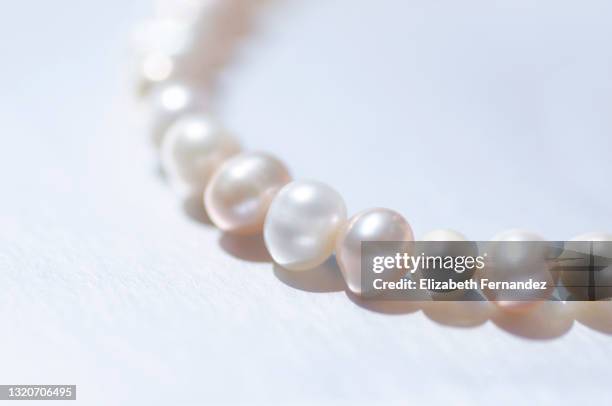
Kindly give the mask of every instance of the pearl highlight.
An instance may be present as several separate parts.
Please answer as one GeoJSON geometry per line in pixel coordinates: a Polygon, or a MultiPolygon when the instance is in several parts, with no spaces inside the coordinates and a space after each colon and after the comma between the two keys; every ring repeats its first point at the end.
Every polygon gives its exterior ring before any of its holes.
{"type": "Polygon", "coordinates": [[[262,231],[264,220],[272,199],[281,187],[288,183],[291,179],[289,172],[283,163],[276,158],[268,154],[260,152],[250,152],[241,154],[230,159],[226,162],[215,172],[206,189],[204,196],[204,200],[207,212],[212,222],[223,231],[238,234],[254,234],[262,231]]]}
{"type": "Polygon", "coordinates": [[[397,212],[383,208],[374,208],[356,214],[344,225],[339,233],[336,244],[336,257],[341,271],[350,290],[357,294],[365,293],[361,283],[361,241],[414,241],[413,232],[408,222],[397,212]]]}
{"type": "Polygon", "coordinates": [[[169,129],[161,148],[161,158],[163,169],[170,179],[171,183],[182,191],[194,193],[202,193],[214,171],[227,159],[241,151],[238,142],[211,118],[204,115],[190,115],[182,118],[169,129]]]}
{"type": "MultiPolygon", "coordinates": [[[[203,91],[178,82],[166,83],[154,89],[150,97],[151,102],[149,126],[153,143],[156,146],[160,146],[170,127],[179,119],[190,114],[196,114],[205,110],[207,102],[203,91]]],[[[153,68],[163,70],[167,68],[158,66],[153,68]]],[[[157,72],[161,74],[166,74],[163,72],[157,72]]]]}
{"type": "Polygon", "coordinates": [[[270,206],[264,225],[264,240],[267,248],[274,261],[288,270],[299,271],[314,268],[323,263],[333,252],[336,238],[339,228],[346,220],[346,206],[341,196],[333,189],[327,185],[316,181],[294,181],[283,187],[278,193],[270,206]]]}

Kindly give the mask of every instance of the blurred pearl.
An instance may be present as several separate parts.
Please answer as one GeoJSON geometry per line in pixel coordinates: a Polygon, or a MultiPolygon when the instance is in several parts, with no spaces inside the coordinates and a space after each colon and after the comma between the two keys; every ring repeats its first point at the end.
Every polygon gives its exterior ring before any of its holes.
{"type": "Polygon", "coordinates": [[[159,18],[143,24],[135,36],[137,81],[136,88],[139,96],[143,97],[149,95],[151,91],[161,83],[174,80],[185,80],[206,88],[213,88],[217,81],[219,72],[233,56],[239,41],[250,26],[256,10],[262,5],[259,1],[229,0],[161,0],[157,6],[159,18]]]}
{"type": "Polygon", "coordinates": [[[133,39],[136,56],[136,88],[140,96],[147,96],[155,86],[163,82],[180,79],[199,83],[202,72],[202,66],[206,64],[211,54],[203,44],[207,42],[219,42],[211,28],[215,20],[214,10],[219,9],[224,0],[162,0],[157,2],[156,9],[157,18],[142,23],[134,33],[133,39]]]}
{"type": "Polygon", "coordinates": [[[270,254],[276,263],[289,270],[304,270],[313,268],[323,263],[333,253],[335,240],[339,227],[346,221],[346,208],[342,197],[332,188],[322,183],[313,181],[295,181],[283,187],[272,201],[264,225],[264,239],[270,254]]]}
{"type": "Polygon", "coordinates": [[[168,18],[154,19],[143,22],[136,27],[133,34],[133,45],[136,56],[136,71],[137,89],[140,96],[147,96],[155,84],[166,81],[175,76],[178,57],[189,53],[197,41],[188,25],[177,20],[168,18]]]}
{"type": "Polygon", "coordinates": [[[424,235],[421,239],[423,241],[467,241],[467,237],[461,233],[450,229],[440,229],[438,230],[434,230],[424,235]]]}
{"type": "Polygon", "coordinates": [[[336,250],[336,257],[341,271],[350,290],[360,295],[363,291],[361,284],[361,241],[414,241],[413,232],[408,222],[397,212],[382,208],[374,208],[356,214],[341,229],[337,237],[336,250]]]}
{"type": "MultiPolygon", "coordinates": [[[[151,52],[141,57],[137,62],[135,69],[135,87],[138,96],[144,98],[151,98],[158,97],[165,92],[168,87],[179,85],[184,85],[188,90],[191,86],[196,97],[199,97],[208,93],[206,90],[211,88],[210,81],[207,81],[202,73],[204,61],[202,57],[196,54],[192,54],[188,53],[184,54],[170,55],[162,52],[151,52]]],[[[204,103],[207,100],[201,98],[204,103]]],[[[206,106],[203,102],[202,108],[206,106]]]]}
{"type": "Polygon", "coordinates": [[[174,19],[165,18],[163,19],[152,19],[139,24],[134,31],[132,41],[134,49],[137,55],[143,56],[152,53],[162,53],[166,55],[175,55],[186,52],[190,48],[194,41],[190,26],[174,19]]]}
{"type": "Polygon", "coordinates": [[[161,161],[165,172],[176,187],[177,186],[188,191],[202,193],[213,172],[228,158],[238,153],[240,149],[239,143],[213,120],[207,116],[201,115],[188,115],[177,121],[169,130],[161,147],[161,161]]]}
{"type": "Polygon", "coordinates": [[[162,85],[153,91],[151,96],[150,129],[152,138],[155,145],[160,146],[167,131],[170,127],[179,117],[188,113],[200,113],[206,110],[206,99],[203,91],[198,91],[182,83],[169,83],[162,85]]]}
{"type": "Polygon", "coordinates": [[[169,56],[162,53],[151,53],[143,58],[140,72],[143,80],[151,82],[160,82],[169,78],[174,70],[174,60],[169,56]]]}
{"type": "Polygon", "coordinates": [[[270,155],[258,152],[252,152],[238,155],[225,162],[214,174],[205,191],[204,199],[207,212],[212,222],[223,231],[240,234],[254,234],[262,231],[264,220],[272,199],[279,189],[291,180],[288,170],[282,162],[270,155]]]}
{"type": "Polygon", "coordinates": [[[157,0],[155,3],[155,13],[159,18],[170,19],[187,24],[192,24],[201,18],[202,14],[211,10],[215,6],[223,2],[220,0],[157,0]]]}

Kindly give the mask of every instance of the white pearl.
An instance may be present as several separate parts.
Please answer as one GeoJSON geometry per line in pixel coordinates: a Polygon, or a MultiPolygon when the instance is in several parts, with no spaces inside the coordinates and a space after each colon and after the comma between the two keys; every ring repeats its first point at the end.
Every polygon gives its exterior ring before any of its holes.
{"type": "Polygon", "coordinates": [[[290,174],[283,163],[271,155],[259,152],[250,152],[238,155],[228,160],[214,173],[205,191],[204,199],[207,212],[212,222],[223,231],[239,234],[252,234],[261,232],[266,214],[272,199],[279,189],[291,180],[290,174]]]}
{"type": "Polygon", "coordinates": [[[272,201],[264,225],[264,239],[270,254],[276,263],[289,270],[303,270],[313,268],[323,263],[333,252],[335,240],[339,227],[346,221],[346,208],[342,197],[332,188],[322,183],[313,181],[295,181],[283,187],[272,201]]]}
{"type": "Polygon", "coordinates": [[[183,79],[187,79],[196,82],[195,78],[185,75],[186,67],[194,64],[194,58],[189,58],[194,52],[200,40],[192,26],[186,22],[171,16],[165,16],[161,18],[148,20],[140,24],[134,32],[133,39],[136,56],[135,55],[136,85],[140,96],[149,96],[155,87],[168,82],[183,79]]]}
{"type": "MultiPolygon", "coordinates": [[[[170,94],[166,89],[175,89],[181,85],[186,88],[184,92],[188,97],[192,95],[196,109],[207,107],[208,101],[205,96],[210,92],[212,81],[203,74],[204,59],[196,52],[187,52],[174,55],[155,51],[146,54],[138,59],[136,67],[136,88],[138,96],[150,99],[154,107],[159,107],[153,112],[164,111],[167,105],[180,104],[182,90],[170,90],[170,94]],[[176,102],[171,101],[176,98],[176,102]]],[[[187,100],[187,96],[182,99],[187,100]]]]}
{"type": "Polygon", "coordinates": [[[195,23],[202,18],[202,14],[209,12],[216,6],[220,5],[224,0],[157,0],[155,3],[155,13],[158,18],[171,20],[190,25],[195,23]]]}
{"type": "Polygon", "coordinates": [[[159,146],[171,125],[180,117],[189,113],[200,113],[206,110],[207,100],[204,93],[201,89],[193,88],[184,83],[176,82],[161,85],[153,90],[150,100],[150,130],[152,139],[155,145],[159,146]]]}
{"type": "Polygon", "coordinates": [[[175,55],[186,52],[193,43],[194,39],[189,25],[175,19],[166,18],[160,19],[151,19],[143,22],[137,25],[133,33],[132,42],[135,53],[140,56],[146,55],[155,52],[162,53],[168,55],[175,55]]]}
{"type": "Polygon", "coordinates": [[[158,84],[173,80],[185,80],[210,89],[215,85],[219,71],[233,55],[237,44],[244,33],[244,28],[250,26],[259,2],[236,0],[162,0],[158,6],[158,18],[142,24],[135,36],[135,47],[137,51],[137,89],[140,96],[147,96],[158,84]]]}
{"type": "Polygon", "coordinates": [[[173,58],[165,53],[154,52],[147,55],[142,58],[140,68],[141,82],[140,87],[148,87],[152,83],[161,82],[170,78],[175,68],[175,62],[173,58]]]}
{"type": "Polygon", "coordinates": [[[230,135],[215,121],[208,116],[200,115],[188,115],[177,121],[169,130],[161,147],[161,160],[163,168],[173,185],[183,190],[195,193],[202,193],[213,172],[227,159],[240,151],[240,147],[237,141],[230,135]]]}
{"type": "Polygon", "coordinates": [[[461,233],[454,230],[448,229],[440,229],[431,231],[424,235],[421,239],[423,241],[438,241],[442,242],[447,241],[467,241],[467,237],[461,233]]]}
{"type": "Polygon", "coordinates": [[[168,81],[172,78],[176,79],[177,63],[180,58],[189,52],[197,41],[189,25],[173,18],[150,19],[138,25],[134,31],[133,38],[133,44],[136,55],[137,88],[141,96],[148,96],[155,85],[159,83],[168,81]]]}
{"type": "Polygon", "coordinates": [[[361,241],[414,241],[413,232],[408,222],[397,212],[383,208],[374,208],[356,214],[341,229],[337,237],[336,250],[336,258],[341,271],[350,290],[357,294],[361,294],[366,290],[362,287],[361,266],[361,241]]]}

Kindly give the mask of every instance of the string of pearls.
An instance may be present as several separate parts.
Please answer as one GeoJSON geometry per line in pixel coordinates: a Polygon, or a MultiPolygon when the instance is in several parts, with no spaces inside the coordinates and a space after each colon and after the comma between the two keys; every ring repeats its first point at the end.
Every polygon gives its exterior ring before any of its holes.
{"type": "MultiPolygon", "coordinates": [[[[334,252],[340,269],[350,290],[361,294],[361,241],[414,241],[414,234],[409,222],[400,214],[387,208],[374,208],[363,211],[347,219],[347,209],[341,196],[331,187],[318,181],[293,180],[285,164],[272,155],[262,152],[243,151],[238,141],[213,118],[209,101],[215,91],[216,75],[231,59],[231,47],[249,31],[252,16],[266,1],[240,0],[163,0],[157,2],[156,17],[142,25],[136,35],[138,54],[139,88],[150,104],[152,121],[151,132],[155,144],[159,147],[163,170],[173,184],[190,193],[200,194],[211,221],[224,232],[242,235],[262,233],[267,248],[274,261],[288,270],[301,271],[314,268],[326,261],[334,252]]],[[[511,230],[496,235],[492,240],[509,241],[542,241],[543,237],[527,231],[511,230]]],[[[423,236],[422,241],[467,241],[466,236],[453,230],[435,230],[423,236]]],[[[612,241],[612,235],[607,233],[588,233],[573,239],[580,241],[612,241]]]]}

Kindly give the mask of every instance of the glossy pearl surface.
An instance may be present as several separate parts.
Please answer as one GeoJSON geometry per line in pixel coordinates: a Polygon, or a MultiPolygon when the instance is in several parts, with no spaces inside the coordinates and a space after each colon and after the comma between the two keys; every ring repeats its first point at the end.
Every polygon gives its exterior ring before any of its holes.
{"type": "Polygon", "coordinates": [[[342,228],[337,238],[336,251],[336,258],[341,271],[350,290],[358,294],[363,293],[364,290],[361,285],[361,241],[414,241],[413,232],[408,222],[397,212],[383,208],[374,208],[355,214],[342,228]]]}
{"type": "Polygon", "coordinates": [[[157,146],[162,144],[163,139],[171,126],[183,115],[201,113],[206,109],[207,101],[204,92],[200,89],[191,87],[184,83],[176,82],[166,83],[153,90],[150,96],[150,131],[153,143],[157,146]]]}
{"type": "Polygon", "coordinates": [[[254,234],[262,231],[264,220],[272,199],[281,187],[288,183],[291,179],[289,172],[283,163],[276,158],[268,154],[259,152],[242,153],[226,161],[213,175],[205,191],[204,200],[208,215],[213,223],[223,231],[239,234],[254,234]]]}
{"type": "Polygon", "coordinates": [[[333,189],[325,184],[314,181],[295,181],[288,184],[281,189],[273,200],[264,223],[264,238],[267,249],[276,263],[289,270],[304,270],[313,268],[323,263],[333,252],[336,238],[339,228],[346,220],[346,206],[341,196],[333,189]]]}
{"type": "Polygon", "coordinates": [[[161,149],[161,161],[165,172],[173,185],[185,191],[197,193],[202,193],[213,172],[226,160],[240,151],[240,147],[237,141],[229,134],[214,120],[207,116],[201,115],[190,115],[182,118],[170,127],[161,149]]]}

